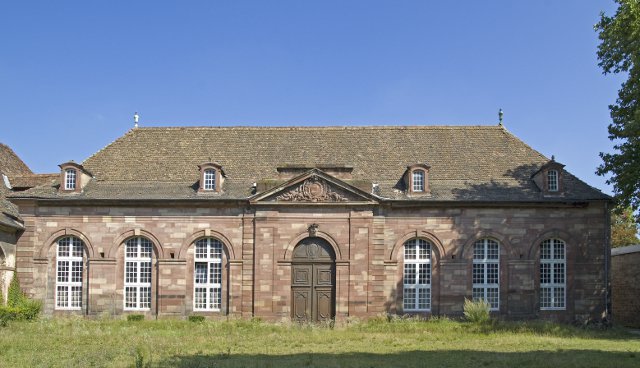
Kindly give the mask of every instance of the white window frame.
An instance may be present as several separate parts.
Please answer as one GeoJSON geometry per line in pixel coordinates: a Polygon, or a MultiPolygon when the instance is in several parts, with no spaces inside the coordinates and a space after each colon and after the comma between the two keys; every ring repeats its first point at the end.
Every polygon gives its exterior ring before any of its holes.
{"type": "Polygon", "coordinates": [[[414,170],[412,173],[412,192],[424,192],[426,187],[425,185],[426,175],[424,170],[414,170]],[[415,179],[418,178],[418,180],[415,179]]]}
{"type": "Polygon", "coordinates": [[[472,296],[473,300],[484,300],[490,304],[490,310],[495,311],[499,311],[500,307],[500,245],[497,241],[487,238],[478,240],[474,244],[473,251],[472,274],[472,296]],[[475,270],[479,270],[481,273],[480,277],[482,282],[476,282],[475,277],[475,270]],[[490,277],[495,279],[497,282],[488,283],[490,277]],[[495,293],[494,298],[490,293],[495,293]],[[498,274],[492,275],[493,271],[498,274]],[[489,249],[494,246],[494,249],[489,249]]]}
{"type": "Polygon", "coordinates": [[[557,170],[547,170],[547,183],[548,191],[552,192],[556,192],[559,191],[559,174],[557,170]]]}
{"type": "Polygon", "coordinates": [[[431,312],[431,290],[432,269],[431,265],[432,253],[432,244],[428,240],[417,238],[406,241],[403,248],[404,253],[403,276],[403,311],[408,312],[431,312]],[[420,272],[422,267],[424,271],[425,281],[421,282],[420,272]],[[426,293],[427,297],[421,302],[421,293],[426,293]],[[424,252],[419,251],[422,247],[426,248],[424,252]],[[413,293],[413,298],[408,296],[413,293]]]}
{"type": "Polygon", "coordinates": [[[125,311],[150,311],[152,302],[153,264],[153,243],[148,239],[144,237],[136,237],[126,240],[124,247],[124,271],[123,306],[125,311]],[[135,290],[135,300],[132,306],[128,306],[128,289],[135,290]],[[142,267],[148,268],[148,282],[142,280],[142,267]],[[134,267],[135,271],[129,274],[133,277],[133,280],[128,280],[128,272],[129,267],[134,267]],[[148,302],[143,299],[143,291],[148,298],[148,302]],[[143,256],[143,253],[148,253],[150,256],[143,256]],[[148,293],[144,291],[148,289],[148,293]]]}
{"type": "Polygon", "coordinates": [[[540,310],[566,310],[566,293],[567,289],[566,282],[566,244],[562,239],[551,238],[543,241],[540,246],[540,310]],[[548,269],[549,282],[543,283],[543,269],[546,265],[548,269]],[[543,247],[549,246],[549,258],[543,258],[545,253],[543,247]],[[548,291],[549,303],[543,303],[544,297],[548,291]],[[556,299],[556,294],[560,289],[561,295],[560,300],[556,299]],[[561,249],[561,257],[557,257],[556,254],[558,249],[561,249]],[[561,272],[556,271],[561,267],[561,272]]]}
{"type": "Polygon", "coordinates": [[[65,190],[74,190],[76,189],[77,181],[77,171],[78,170],[69,168],[65,170],[65,182],[64,184],[65,190]]]}
{"type": "Polygon", "coordinates": [[[214,169],[209,168],[204,170],[203,177],[203,188],[204,190],[208,190],[215,191],[216,189],[216,181],[217,171],[214,169]]]}
{"type": "Polygon", "coordinates": [[[68,236],[60,239],[56,242],[56,277],[55,300],[55,310],[82,310],[82,297],[84,258],[84,243],[76,237],[72,236],[68,236]],[[68,246],[68,253],[65,255],[61,253],[61,245],[68,246]],[[66,295],[66,300],[61,300],[62,296],[61,291],[66,295]],[[74,300],[74,291],[76,297],[74,300]]]}
{"type": "Polygon", "coordinates": [[[194,265],[193,278],[194,282],[193,289],[193,307],[194,311],[220,311],[222,306],[222,263],[223,243],[217,239],[209,237],[200,239],[194,243],[194,265]],[[204,277],[205,282],[198,282],[198,276],[203,276],[197,272],[199,265],[204,267],[205,272],[204,277]],[[199,295],[203,296],[204,300],[200,299],[199,295]],[[204,295],[198,293],[204,292],[204,295]]]}

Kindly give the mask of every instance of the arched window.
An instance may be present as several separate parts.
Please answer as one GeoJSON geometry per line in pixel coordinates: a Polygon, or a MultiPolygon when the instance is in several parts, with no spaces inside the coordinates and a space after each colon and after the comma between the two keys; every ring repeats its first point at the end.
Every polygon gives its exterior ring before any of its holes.
{"type": "Polygon", "coordinates": [[[214,238],[203,238],[195,242],[194,273],[194,310],[199,311],[219,311],[221,308],[222,280],[222,243],[218,240],[214,238]]]}
{"type": "Polygon", "coordinates": [[[204,182],[203,189],[206,190],[216,190],[216,170],[212,169],[206,169],[204,172],[204,182]]]}
{"type": "Polygon", "coordinates": [[[403,311],[429,311],[431,308],[431,245],[428,241],[421,239],[411,239],[404,244],[404,259],[403,282],[403,311]]]}
{"type": "Polygon", "coordinates": [[[76,237],[71,236],[62,238],[57,241],[56,260],[56,309],[65,310],[80,310],[82,307],[83,267],[84,243],[76,237]]]}
{"type": "Polygon", "coordinates": [[[126,241],[125,246],[125,250],[124,287],[125,291],[124,300],[124,310],[149,310],[151,307],[151,300],[152,260],[152,250],[153,244],[149,239],[142,237],[135,237],[126,241]]]}
{"type": "Polygon", "coordinates": [[[412,192],[424,192],[425,190],[425,172],[422,170],[416,170],[412,172],[412,192]]]}
{"type": "Polygon", "coordinates": [[[565,309],[566,289],[566,250],[565,242],[559,239],[547,239],[542,242],[540,248],[540,308],[544,310],[565,309]]]}
{"type": "Polygon", "coordinates": [[[473,300],[485,300],[490,306],[490,310],[499,310],[499,253],[500,255],[499,245],[496,241],[489,239],[481,239],[474,243],[472,274],[472,296],[473,300]]]}

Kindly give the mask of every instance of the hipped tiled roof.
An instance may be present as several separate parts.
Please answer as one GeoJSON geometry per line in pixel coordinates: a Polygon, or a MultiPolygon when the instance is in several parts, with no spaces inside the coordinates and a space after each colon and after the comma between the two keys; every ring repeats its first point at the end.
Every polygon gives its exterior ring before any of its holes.
{"type": "Polygon", "coordinates": [[[561,198],[545,198],[530,177],[549,160],[500,126],[389,126],[385,127],[214,127],[136,128],[84,161],[82,166],[95,176],[79,195],[59,195],[55,186],[46,185],[11,195],[15,197],[94,199],[245,199],[251,196],[252,184],[278,178],[277,167],[352,167],[352,178],[344,181],[362,189],[364,183],[378,183],[377,195],[384,199],[438,201],[561,201],[609,199],[604,194],[568,173],[564,175],[564,193],[561,198]],[[222,193],[204,196],[197,193],[198,165],[207,162],[216,162],[222,166],[226,176],[222,193]],[[429,173],[431,196],[414,197],[407,195],[402,179],[408,165],[426,163],[431,167],[429,173]]]}
{"type": "Polygon", "coordinates": [[[11,148],[4,144],[0,143],[0,225],[10,226],[9,227],[21,229],[22,227],[17,207],[4,198],[11,192],[6,186],[2,175],[6,175],[10,182],[13,186],[13,182],[16,177],[29,176],[34,174],[32,172],[28,167],[15,153],[11,148]]]}

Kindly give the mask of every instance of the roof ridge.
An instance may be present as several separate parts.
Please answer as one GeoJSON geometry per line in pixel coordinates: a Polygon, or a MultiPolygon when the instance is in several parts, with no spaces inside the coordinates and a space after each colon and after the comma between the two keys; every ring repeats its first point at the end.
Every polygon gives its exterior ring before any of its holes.
{"type": "Polygon", "coordinates": [[[239,129],[254,130],[339,130],[362,129],[398,129],[402,130],[415,129],[456,129],[502,129],[497,125],[330,125],[308,126],[299,125],[285,126],[253,126],[249,125],[225,126],[166,126],[144,127],[133,128],[131,131],[136,130],[211,130],[216,129],[235,130],[239,129]]]}

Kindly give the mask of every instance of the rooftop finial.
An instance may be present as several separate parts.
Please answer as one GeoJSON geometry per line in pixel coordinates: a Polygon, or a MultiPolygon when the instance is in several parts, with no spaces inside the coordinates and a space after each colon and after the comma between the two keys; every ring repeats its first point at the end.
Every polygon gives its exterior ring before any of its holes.
{"type": "Polygon", "coordinates": [[[551,157],[551,161],[555,161],[555,155],[552,155],[551,157]]]}
{"type": "Polygon", "coordinates": [[[139,116],[137,112],[135,112],[134,115],[134,128],[138,128],[138,126],[139,116]]]}
{"type": "Polygon", "coordinates": [[[504,114],[502,109],[500,107],[499,112],[499,126],[503,126],[503,118],[504,114]]]}

